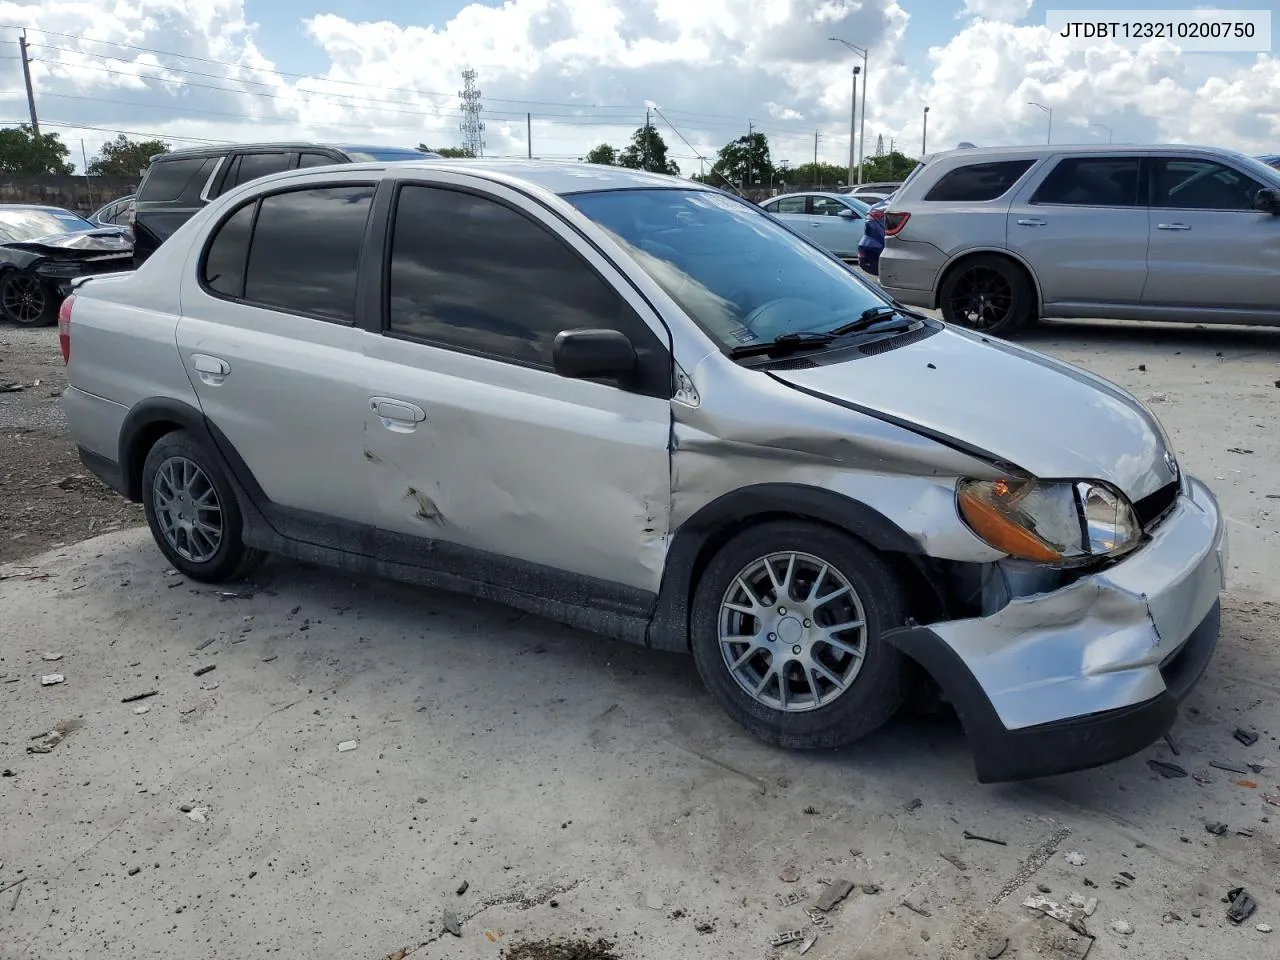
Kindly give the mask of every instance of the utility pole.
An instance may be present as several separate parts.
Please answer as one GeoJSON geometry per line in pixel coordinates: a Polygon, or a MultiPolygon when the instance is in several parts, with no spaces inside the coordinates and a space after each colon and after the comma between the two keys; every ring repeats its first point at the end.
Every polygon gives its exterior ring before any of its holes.
{"type": "Polygon", "coordinates": [[[848,176],[848,183],[853,184],[855,175],[856,161],[856,135],[858,77],[862,67],[854,66],[852,70],[852,87],[848,176]]]}
{"type": "Polygon", "coordinates": [[[926,105],[923,109],[923,121],[922,144],[921,155],[923,157],[927,155],[927,127],[928,115],[930,108],[926,105]]]}
{"type": "Polygon", "coordinates": [[[20,53],[30,117],[30,122],[33,134],[38,137],[40,134],[31,75],[29,67],[30,62],[25,29],[22,33],[19,39],[20,53]]]}
{"type": "Polygon", "coordinates": [[[526,113],[526,120],[527,144],[527,157],[532,160],[531,117],[531,113],[526,113]]]}
{"type": "Polygon", "coordinates": [[[819,132],[815,130],[814,143],[814,157],[813,176],[815,190],[819,185],[818,147],[820,136],[819,132]]]}

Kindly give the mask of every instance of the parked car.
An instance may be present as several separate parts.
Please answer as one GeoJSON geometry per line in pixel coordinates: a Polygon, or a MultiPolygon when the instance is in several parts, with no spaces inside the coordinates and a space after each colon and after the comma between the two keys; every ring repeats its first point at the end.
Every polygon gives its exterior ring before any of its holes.
{"type": "Polygon", "coordinates": [[[180,150],[153,157],[135,198],[133,227],[135,239],[134,263],[139,266],[180,226],[212,199],[244,183],[272,173],[333,164],[371,161],[400,162],[427,158],[439,159],[441,155],[412,149],[350,145],[339,146],[310,143],[264,143],[209,146],[180,150]]]}
{"type": "Polygon", "coordinates": [[[889,198],[892,193],[868,192],[850,196],[871,207],[873,207],[889,198]]]}
{"type": "Polygon", "coordinates": [[[855,198],[831,193],[817,191],[787,194],[768,200],[761,204],[764,209],[839,257],[853,259],[857,257],[858,244],[862,236],[868,205],[855,198]]]}
{"type": "Polygon", "coordinates": [[[888,204],[886,200],[871,207],[868,214],[863,237],[858,244],[858,264],[863,271],[873,276],[879,276],[879,260],[885,245],[885,232],[884,217],[888,204]]]}
{"type": "Polygon", "coordinates": [[[984,782],[1047,774],[1108,762],[1143,748],[1166,731],[1217,645],[1226,529],[1211,491],[1181,471],[1159,422],[1133,396],[1071,365],[913,313],[753,204],[710,187],[643,171],[588,165],[496,160],[364,165],[288,172],[239,187],[215,200],[135,272],[85,281],[63,305],[59,329],[70,382],[61,403],[87,468],[143,507],[158,547],[173,567],[197,582],[241,578],[271,553],[468,593],[654,648],[690,652],[712,696],[754,735],[789,748],[827,748],[858,740],[891,717],[922,670],[962,716],[984,782]]]}
{"type": "Polygon", "coordinates": [[[0,205],[0,315],[10,322],[24,326],[49,325],[56,322],[58,308],[72,281],[78,277],[131,268],[132,244],[127,234],[119,228],[98,228],[96,224],[64,208],[32,205],[0,205]]]}
{"type": "Polygon", "coordinates": [[[851,185],[840,188],[838,193],[851,195],[863,199],[868,194],[882,197],[891,194],[902,184],[898,182],[870,182],[868,183],[851,185]]]}
{"type": "Polygon", "coordinates": [[[92,214],[88,219],[95,224],[101,227],[116,226],[129,227],[132,222],[135,196],[129,195],[108,203],[92,214]]]}
{"type": "Polygon", "coordinates": [[[1265,155],[1258,158],[1261,161],[1274,168],[1280,169],[1280,154],[1275,155],[1265,155]]]}
{"type": "Polygon", "coordinates": [[[1256,159],[1218,148],[1183,146],[1043,146],[950,151],[927,159],[894,196],[885,215],[887,239],[880,266],[883,288],[904,304],[940,308],[945,320],[1002,337],[1009,337],[1040,316],[1280,325],[1280,172],[1256,159]]]}

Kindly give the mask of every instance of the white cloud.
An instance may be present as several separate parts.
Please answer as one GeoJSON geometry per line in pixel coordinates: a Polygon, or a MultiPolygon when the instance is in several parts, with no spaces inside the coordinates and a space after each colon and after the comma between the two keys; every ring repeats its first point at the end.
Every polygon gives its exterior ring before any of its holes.
{"type": "Polygon", "coordinates": [[[964,8],[959,16],[974,16],[994,21],[1015,22],[1024,18],[1030,11],[1034,0],[964,0],[964,8]]]}
{"type": "MultiPolygon", "coordinates": [[[[1035,142],[1043,138],[1046,117],[1025,103],[1031,99],[1054,108],[1054,141],[1097,139],[1094,121],[1113,128],[1116,140],[1200,140],[1262,152],[1280,137],[1280,62],[1273,57],[1185,56],[1164,45],[1130,52],[1105,43],[1085,50],[1070,47],[1041,26],[1014,25],[1030,5],[1024,0],[969,0],[955,37],[924,55],[910,51],[910,17],[897,0],[509,0],[500,6],[469,5],[447,22],[426,26],[355,22],[322,11],[300,19],[299,28],[329,64],[318,76],[281,75],[261,51],[279,49],[280,38],[263,37],[245,18],[242,0],[118,0],[111,6],[82,0],[0,1],[0,24],[28,26],[39,111],[48,129],[60,131],[78,157],[81,136],[90,152],[116,131],[160,134],[174,141],[290,138],[437,146],[458,143],[460,71],[468,64],[477,70],[484,101],[488,153],[524,155],[526,114],[532,114],[534,153],[574,158],[604,140],[620,145],[644,119],[646,102],[654,103],[699,151],[708,155],[752,125],[769,134],[776,159],[802,163],[812,155],[815,129],[822,158],[841,164],[848,157],[849,69],[858,60],[829,37],[842,36],[869,47],[867,143],[882,135],[911,153],[919,150],[923,106],[929,104],[930,144],[1035,142]],[[186,60],[137,48],[183,54],[186,60]]],[[[27,111],[17,59],[0,61],[0,121],[21,122],[27,111]]],[[[698,169],[693,151],[655,115],[655,121],[687,173],[698,169]]]]}

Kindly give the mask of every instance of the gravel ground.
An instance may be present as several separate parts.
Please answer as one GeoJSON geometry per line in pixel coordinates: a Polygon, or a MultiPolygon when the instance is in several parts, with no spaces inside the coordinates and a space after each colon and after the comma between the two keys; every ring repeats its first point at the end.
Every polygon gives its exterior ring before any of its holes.
{"type": "Polygon", "coordinates": [[[85,470],[69,437],[58,398],[66,383],[66,369],[60,354],[56,327],[29,329],[0,324],[0,562],[18,560],[104,532],[144,522],[141,508],[121,498],[85,470]]]}

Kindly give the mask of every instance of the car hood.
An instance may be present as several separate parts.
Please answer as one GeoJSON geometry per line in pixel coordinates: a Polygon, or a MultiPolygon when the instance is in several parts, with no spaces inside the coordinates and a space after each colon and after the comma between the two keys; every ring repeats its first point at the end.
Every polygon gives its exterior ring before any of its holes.
{"type": "Polygon", "coordinates": [[[124,228],[114,226],[47,236],[27,241],[16,241],[0,244],[4,249],[27,252],[69,256],[81,255],[90,256],[106,253],[118,253],[132,250],[132,240],[124,228]]]}
{"type": "Polygon", "coordinates": [[[1006,464],[1045,479],[1089,479],[1109,482],[1136,502],[1177,479],[1177,464],[1167,453],[1167,439],[1157,420],[1130,393],[1081,369],[1009,343],[948,328],[898,348],[848,361],[800,369],[772,371],[776,378],[801,390],[901,425],[989,460],[1006,464]]]}

